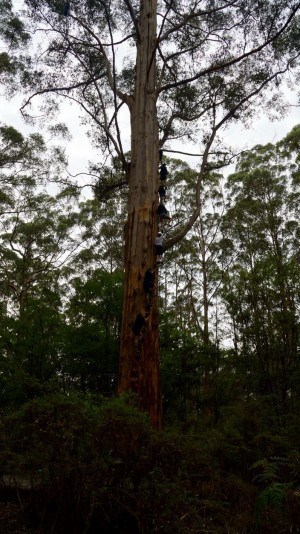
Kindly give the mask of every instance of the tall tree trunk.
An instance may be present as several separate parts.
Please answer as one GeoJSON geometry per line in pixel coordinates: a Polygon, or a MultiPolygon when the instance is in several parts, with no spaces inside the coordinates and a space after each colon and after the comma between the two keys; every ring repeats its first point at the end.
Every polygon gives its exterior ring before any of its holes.
{"type": "MultiPolygon", "coordinates": [[[[207,259],[206,255],[207,249],[206,239],[204,235],[203,226],[202,213],[200,213],[199,221],[200,241],[199,239],[200,253],[200,263],[202,271],[202,281],[203,303],[203,332],[202,336],[204,347],[208,352],[210,347],[209,330],[209,309],[208,286],[208,274],[207,259]]],[[[204,410],[203,408],[204,415],[207,421],[211,419],[213,411],[212,401],[213,393],[211,368],[212,368],[211,362],[207,361],[205,366],[203,380],[203,388],[202,388],[204,403],[204,410]]],[[[212,357],[212,352],[210,352],[210,360],[212,357]]]]}
{"type": "Polygon", "coordinates": [[[156,253],[154,244],[157,233],[158,175],[158,129],[156,105],[155,82],[156,12],[156,0],[142,0],[139,21],[140,36],[137,43],[136,82],[134,99],[130,107],[131,117],[131,160],[129,181],[128,216],[125,232],[125,285],[121,339],[118,393],[132,391],[138,395],[141,408],[149,413],[153,425],[157,428],[161,427],[162,411],[159,372],[159,346],[158,311],[156,253]],[[147,314],[148,297],[143,288],[144,275],[148,268],[154,268],[156,279],[156,289],[152,295],[150,313],[147,314]],[[132,329],[133,325],[139,327],[135,333],[132,329]]]}

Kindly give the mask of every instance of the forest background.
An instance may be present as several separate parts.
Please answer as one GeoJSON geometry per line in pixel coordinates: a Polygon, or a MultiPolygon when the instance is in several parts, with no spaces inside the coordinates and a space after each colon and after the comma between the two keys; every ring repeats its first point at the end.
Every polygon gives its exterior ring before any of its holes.
{"type": "MultiPolygon", "coordinates": [[[[0,357],[2,514],[0,520],[7,532],[22,528],[29,532],[131,532],[297,532],[299,521],[299,227],[299,163],[300,129],[298,124],[278,142],[258,145],[237,155],[232,173],[213,168],[201,189],[201,213],[190,232],[166,252],[159,271],[160,359],[165,430],[155,433],[133,394],[115,399],[122,314],[124,227],[126,219],[126,188],[109,187],[123,181],[123,168],[116,156],[81,170],[89,176],[85,184],[70,176],[64,151],[55,141],[58,135],[69,135],[62,123],[51,128],[51,143],[39,133],[22,134],[16,124],[0,124],[1,205],[0,357]],[[89,182],[91,194],[85,194],[89,182]]],[[[171,227],[163,229],[166,236],[191,214],[197,168],[165,151],[164,159],[168,167],[168,201],[173,217],[171,227]]],[[[20,90],[3,61],[2,70],[9,78],[8,91],[20,90]]],[[[20,32],[14,25],[9,38],[20,32]]]]}

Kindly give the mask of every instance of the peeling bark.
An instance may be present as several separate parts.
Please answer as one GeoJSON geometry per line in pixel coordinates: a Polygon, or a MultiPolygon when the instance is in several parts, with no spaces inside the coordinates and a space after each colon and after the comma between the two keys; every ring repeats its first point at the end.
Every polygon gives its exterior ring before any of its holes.
{"type": "Polygon", "coordinates": [[[157,233],[158,175],[158,132],[155,85],[156,10],[156,2],[149,0],[141,1],[141,9],[139,23],[139,31],[140,39],[137,44],[136,80],[134,97],[130,105],[131,121],[131,161],[129,178],[128,217],[125,233],[125,288],[120,353],[118,393],[130,391],[138,395],[141,408],[148,412],[153,426],[160,429],[162,415],[159,370],[159,343],[158,310],[156,253],[154,244],[157,233]],[[143,287],[144,276],[148,268],[155,269],[156,285],[150,300],[143,287]]]}

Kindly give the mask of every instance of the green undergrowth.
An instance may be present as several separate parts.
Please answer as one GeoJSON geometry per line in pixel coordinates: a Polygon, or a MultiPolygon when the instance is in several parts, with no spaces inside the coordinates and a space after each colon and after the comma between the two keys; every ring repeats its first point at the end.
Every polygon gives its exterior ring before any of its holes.
{"type": "Polygon", "coordinates": [[[184,434],[179,429],[156,432],[151,428],[146,416],[138,411],[133,398],[124,398],[95,402],[79,396],[49,396],[26,404],[19,411],[2,416],[0,464],[2,479],[1,498],[16,499],[24,513],[24,520],[30,532],[51,533],[146,533],[205,533],[296,532],[299,522],[299,449],[283,434],[274,435],[263,428],[254,412],[247,410],[234,413],[217,429],[202,430],[196,434],[184,434]]]}

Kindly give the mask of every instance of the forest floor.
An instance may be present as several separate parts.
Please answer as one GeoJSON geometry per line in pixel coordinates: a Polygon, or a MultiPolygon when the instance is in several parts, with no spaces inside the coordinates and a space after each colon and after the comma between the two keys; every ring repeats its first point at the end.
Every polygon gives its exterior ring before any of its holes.
{"type": "Polygon", "coordinates": [[[25,525],[25,520],[23,512],[19,504],[12,502],[0,502],[0,534],[32,534],[32,530],[28,530],[28,529],[25,525]]]}

